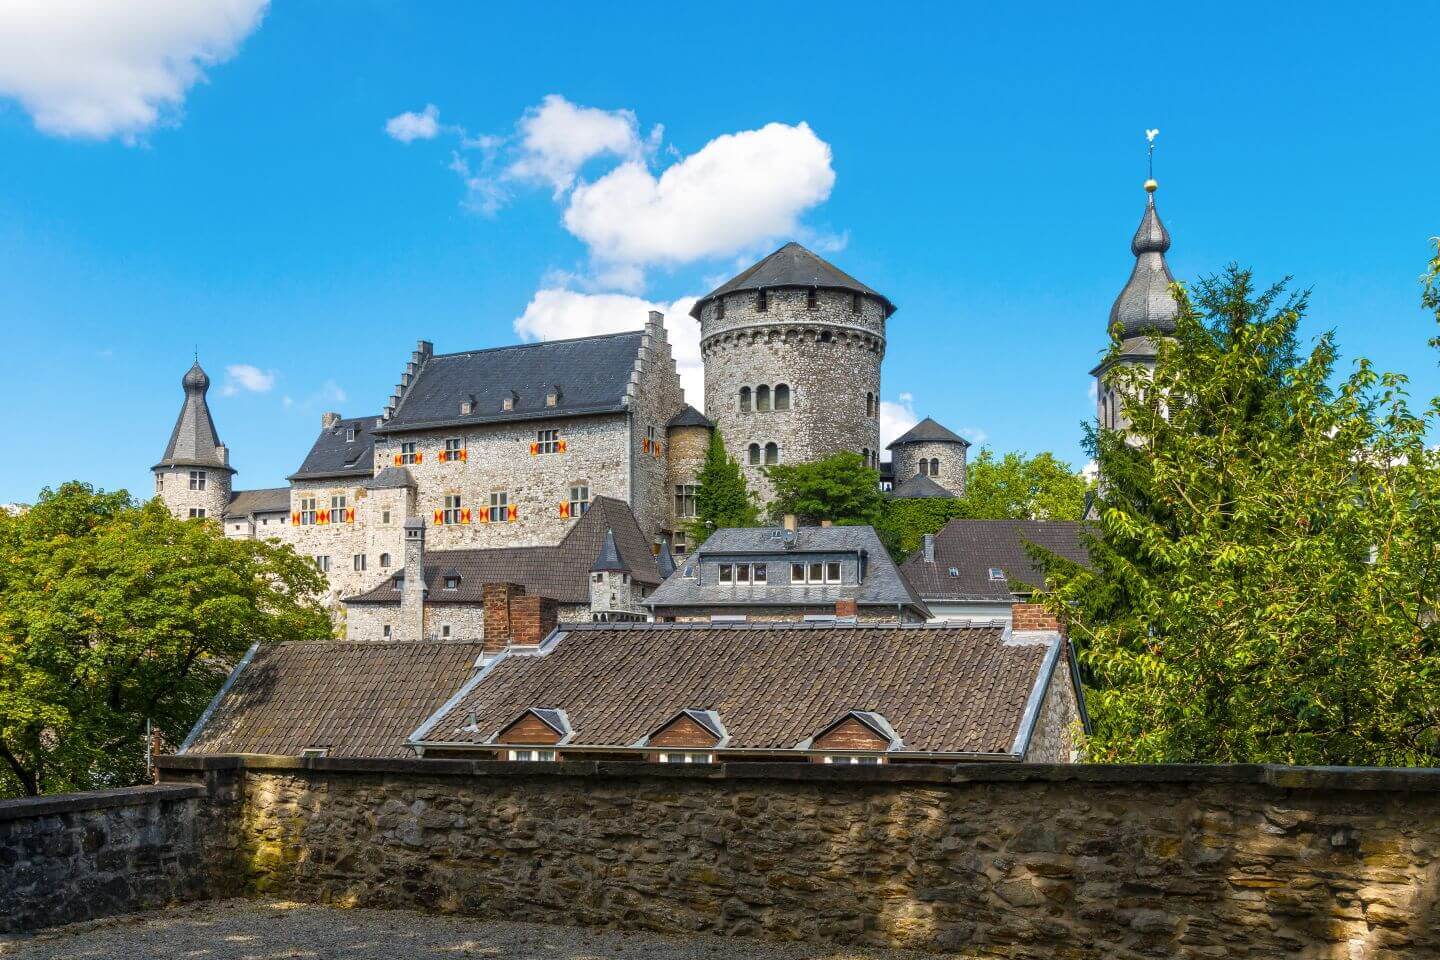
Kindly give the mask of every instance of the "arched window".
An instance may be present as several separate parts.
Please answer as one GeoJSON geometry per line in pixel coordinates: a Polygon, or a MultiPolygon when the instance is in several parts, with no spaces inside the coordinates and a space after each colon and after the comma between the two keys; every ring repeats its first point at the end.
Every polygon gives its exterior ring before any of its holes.
{"type": "Polygon", "coordinates": [[[772,442],[766,444],[764,450],[765,462],[767,465],[772,464],[778,464],[779,460],[778,447],[776,443],[772,442]]]}
{"type": "Polygon", "coordinates": [[[868,467],[870,464],[871,453],[869,448],[862,448],[862,457],[864,464],[868,467]]]}
{"type": "Polygon", "coordinates": [[[923,458],[919,460],[918,468],[919,475],[924,476],[929,476],[929,461],[923,458]]]}
{"type": "Polygon", "coordinates": [[[821,332],[819,336],[819,341],[823,343],[828,343],[832,342],[833,334],[831,331],[827,330],[821,332]]]}
{"type": "Polygon", "coordinates": [[[771,408],[771,391],[769,385],[761,385],[756,388],[755,393],[755,405],[757,412],[768,412],[771,408]]]}
{"type": "Polygon", "coordinates": [[[940,466],[938,458],[930,458],[930,476],[934,477],[939,475],[940,466]]]}
{"type": "Polygon", "coordinates": [[[751,409],[751,391],[750,387],[746,386],[739,389],[739,408],[741,412],[749,412],[751,409]]]}
{"type": "Polygon", "coordinates": [[[757,465],[761,463],[761,446],[757,443],[751,443],[748,449],[748,462],[752,465],[757,465]]]}
{"type": "Polygon", "coordinates": [[[865,402],[866,418],[875,416],[875,395],[871,392],[867,392],[865,396],[865,402]]]}
{"type": "Polygon", "coordinates": [[[774,410],[788,410],[790,407],[790,388],[785,384],[777,384],[774,389],[774,410]]]}
{"type": "Polygon", "coordinates": [[[383,568],[388,568],[391,564],[391,558],[389,553],[382,553],[379,558],[379,565],[383,568]]]}

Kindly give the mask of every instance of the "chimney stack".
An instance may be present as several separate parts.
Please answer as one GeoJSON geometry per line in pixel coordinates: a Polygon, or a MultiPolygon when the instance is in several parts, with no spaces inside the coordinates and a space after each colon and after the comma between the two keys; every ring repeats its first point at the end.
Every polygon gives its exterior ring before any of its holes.
{"type": "Polygon", "coordinates": [[[935,562],[935,539],[934,534],[927,534],[923,535],[923,542],[924,560],[927,562],[935,562]]]}
{"type": "Polygon", "coordinates": [[[337,412],[326,412],[322,414],[322,430],[330,430],[337,426],[341,420],[341,415],[337,412]]]}
{"type": "Polygon", "coordinates": [[[797,519],[795,514],[785,514],[783,518],[783,528],[788,531],[794,532],[797,528],[797,519]]]}
{"type": "Polygon", "coordinates": [[[424,521],[419,518],[410,518],[404,522],[404,582],[401,597],[400,619],[401,623],[401,638],[419,642],[425,640],[424,617],[424,605],[427,591],[424,573],[424,559],[425,528],[424,521]]]}

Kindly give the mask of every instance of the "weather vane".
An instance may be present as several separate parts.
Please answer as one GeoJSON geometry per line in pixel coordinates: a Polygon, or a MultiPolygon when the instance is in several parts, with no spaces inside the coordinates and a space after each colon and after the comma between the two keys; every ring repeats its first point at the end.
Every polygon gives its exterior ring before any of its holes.
{"type": "Polygon", "coordinates": [[[1153,156],[1155,147],[1154,142],[1156,137],[1160,131],[1158,129],[1146,129],[1145,133],[1148,143],[1147,168],[1148,179],[1153,181],[1153,156]]]}

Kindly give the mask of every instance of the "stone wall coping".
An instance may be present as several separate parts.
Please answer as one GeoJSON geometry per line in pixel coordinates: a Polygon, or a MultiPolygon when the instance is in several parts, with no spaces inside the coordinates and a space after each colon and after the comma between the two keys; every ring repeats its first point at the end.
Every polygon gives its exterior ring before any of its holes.
{"type": "MultiPolygon", "coordinates": [[[[318,773],[400,775],[439,777],[574,777],[801,782],[827,783],[944,784],[989,783],[1198,784],[1253,784],[1283,789],[1440,793],[1440,768],[1316,767],[1247,764],[1225,765],[1145,765],[970,763],[941,764],[911,763],[870,766],[832,766],[811,763],[751,761],[708,765],[664,765],[641,761],[566,760],[554,763],[527,763],[487,760],[306,758],[257,755],[172,755],[155,758],[162,775],[229,770],[276,772],[304,770],[318,773]]],[[[75,803],[109,794],[82,794],[67,798],[75,803]]],[[[137,794],[136,799],[108,804],[148,802],[154,795],[137,794]]],[[[4,819],[6,805],[0,802],[0,819],[4,819]]]]}
{"type": "Polygon", "coordinates": [[[114,790],[64,794],[0,801],[0,821],[9,821],[127,806],[138,806],[171,800],[199,799],[207,796],[207,788],[198,784],[165,783],[157,785],[147,785],[114,790]]]}

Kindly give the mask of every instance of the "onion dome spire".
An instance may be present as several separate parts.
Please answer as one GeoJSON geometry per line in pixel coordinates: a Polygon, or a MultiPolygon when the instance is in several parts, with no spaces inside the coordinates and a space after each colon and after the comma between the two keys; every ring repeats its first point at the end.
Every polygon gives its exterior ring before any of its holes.
{"type": "Polygon", "coordinates": [[[1169,290],[1174,280],[1164,256],[1171,246],[1170,237],[1158,214],[1155,202],[1156,182],[1153,178],[1146,181],[1147,205],[1131,245],[1136,262],[1129,279],[1112,306],[1109,318],[1109,328],[1113,330],[1116,324],[1120,325],[1122,338],[1129,339],[1149,334],[1167,335],[1174,332],[1178,307],[1169,290]]]}
{"type": "Polygon", "coordinates": [[[228,463],[228,456],[219,438],[206,399],[211,380],[199,363],[197,359],[181,379],[185,398],[162,459],[154,469],[180,467],[204,467],[234,472],[228,463]]]}

